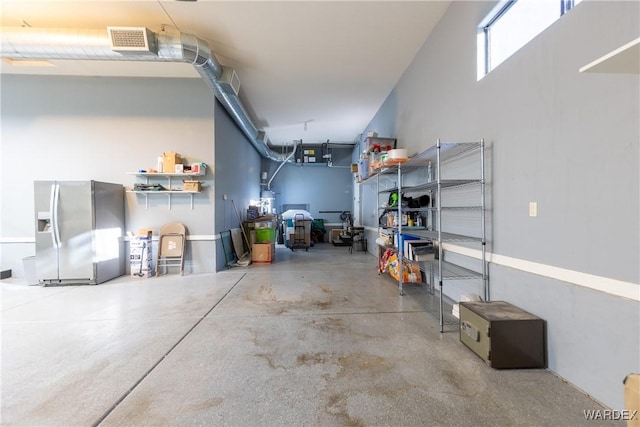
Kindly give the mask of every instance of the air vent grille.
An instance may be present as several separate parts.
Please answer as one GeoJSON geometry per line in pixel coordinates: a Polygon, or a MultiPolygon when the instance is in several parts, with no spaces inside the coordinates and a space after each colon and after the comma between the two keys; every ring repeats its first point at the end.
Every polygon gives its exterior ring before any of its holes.
{"type": "Polygon", "coordinates": [[[157,54],[157,49],[154,34],[148,29],[144,27],[108,27],[107,29],[109,33],[111,43],[111,47],[113,51],[125,54],[127,53],[146,54],[157,54]]]}
{"type": "Polygon", "coordinates": [[[112,42],[113,46],[117,47],[140,48],[147,48],[147,41],[143,33],[139,31],[120,30],[116,30],[112,32],[112,42]]]}
{"type": "Polygon", "coordinates": [[[239,92],[240,88],[240,80],[235,70],[227,67],[223,67],[223,72],[221,76],[218,80],[218,83],[229,93],[233,92],[237,96],[239,92]]]}

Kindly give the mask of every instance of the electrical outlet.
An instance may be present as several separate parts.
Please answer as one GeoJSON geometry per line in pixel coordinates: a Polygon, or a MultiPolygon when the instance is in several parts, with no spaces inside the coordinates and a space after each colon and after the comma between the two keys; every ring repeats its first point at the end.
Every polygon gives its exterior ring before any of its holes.
{"type": "Polygon", "coordinates": [[[529,205],[529,216],[532,217],[537,217],[537,202],[530,202],[529,205]]]}
{"type": "Polygon", "coordinates": [[[223,194],[222,197],[223,200],[227,200],[227,195],[225,194],[223,194]]]}

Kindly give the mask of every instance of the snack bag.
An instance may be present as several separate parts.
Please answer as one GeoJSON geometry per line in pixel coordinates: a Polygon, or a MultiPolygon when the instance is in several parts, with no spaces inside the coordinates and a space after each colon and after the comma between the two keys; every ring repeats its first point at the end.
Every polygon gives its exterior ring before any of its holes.
{"type": "MultiPolygon", "coordinates": [[[[417,265],[403,258],[403,274],[402,282],[405,283],[411,282],[412,283],[421,283],[422,279],[421,271],[417,265]]],[[[390,274],[394,279],[399,280],[399,262],[397,254],[393,253],[389,258],[388,263],[388,269],[390,274]]]]}

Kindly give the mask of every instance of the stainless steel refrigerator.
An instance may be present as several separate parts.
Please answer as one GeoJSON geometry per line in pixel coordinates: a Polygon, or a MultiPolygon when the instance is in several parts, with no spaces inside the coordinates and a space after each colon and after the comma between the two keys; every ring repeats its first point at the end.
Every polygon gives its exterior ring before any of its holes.
{"type": "Polygon", "coordinates": [[[36,226],[36,272],[40,285],[69,285],[98,284],[125,274],[124,217],[124,189],[123,185],[94,181],[35,181],[34,185],[36,226]]]}

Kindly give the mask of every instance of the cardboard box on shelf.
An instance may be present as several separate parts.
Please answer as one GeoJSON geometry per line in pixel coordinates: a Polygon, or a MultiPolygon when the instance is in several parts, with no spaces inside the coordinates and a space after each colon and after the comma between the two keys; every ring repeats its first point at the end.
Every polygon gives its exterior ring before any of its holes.
{"type": "Polygon", "coordinates": [[[164,173],[174,173],[176,169],[176,165],[182,164],[182,160],[181,156],[177,153],[173,152],[164,152],[163,155],[163,169],[164,173]]]}
{"type": "Polygon", "coordinates": [[[196,180],[187,180],[183,181],[183,189],[184,191],[197,192],[201,191],[202,187],[201,186],[201,182],[196,180]]]}

